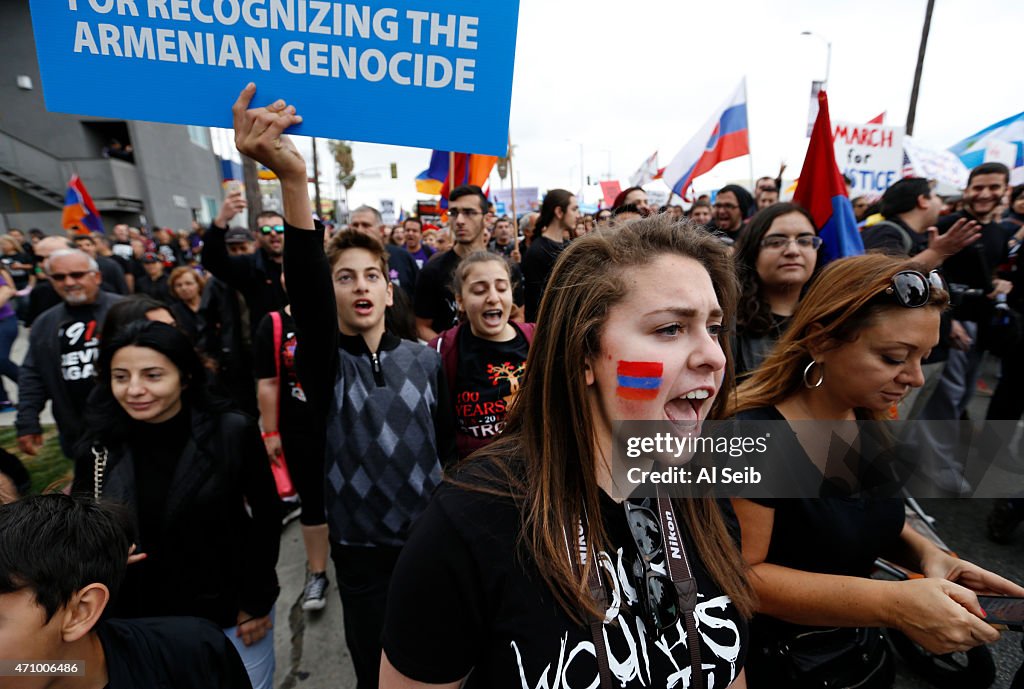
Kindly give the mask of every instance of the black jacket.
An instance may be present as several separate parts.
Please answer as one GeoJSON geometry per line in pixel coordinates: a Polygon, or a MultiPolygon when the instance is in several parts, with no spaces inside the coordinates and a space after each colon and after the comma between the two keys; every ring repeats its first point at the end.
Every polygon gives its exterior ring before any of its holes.
{"type": "MultiPolygon", "coordinates": [[[[110,614],[120,617],[191,616],[207,618],[223,628],[235,626],[240,609],[256,617],[268,614],[279,593],[276,571],[281,526],[278,496],[258,428],[252,418],[236,412],[213,414],[192,410],[191,432],[167,489],[160,552],[148,552],[146,560],[130,565],[120,594],[110,614]]],[[[81,444],[76,463],[74,492],[92,496],[94,489],[94,445],[107,447],[108,461],[102,484],[102,499],[127,506],[138,527],[136,472],[147,470],[147,461],[123,440],[93,436],[81,444]]],[[[148,534],[138,534],[139,551],[146,553],[148,534]]]]}
{"type": "Polygon", "coordinates": [[[227,251],[225,240],[226,229],[212,224],[204,236],[204,245],[202,255],[203,265],[215,276],[243,294],[250,313],[250,339],[255,338],[255,331],[260,321],[267,313],[281,309],[288,304],[288,299],[280,280],[282,265],[273,261],[261,249],[253,254],[230,256],[227,251]]]}
{"type": "Polygon", "coordinates": [[[206,621],[193,618],[166,618],[135,620],[109,620],[101,622],[96,628],[104,652],[108,678],[107,689],[135,689],[140,687],[186,689],[251,689],[251,682],[237,651],[221,631],[206,621]]]}

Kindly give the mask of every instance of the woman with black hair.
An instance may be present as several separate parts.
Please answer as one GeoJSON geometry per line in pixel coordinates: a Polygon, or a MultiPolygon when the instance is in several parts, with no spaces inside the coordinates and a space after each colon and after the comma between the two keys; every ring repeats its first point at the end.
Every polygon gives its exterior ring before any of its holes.
{"type": "Polygon", "coordinates": [[[734,357],[737,377],[745,376],[758,367],[771,350],[787,326],[797,306],[804,288],[815,274],[818,267],[818,253],[823,241],[816,236],[814,222],[806,209],[791,203],[777,203],[759,211],[741,235],[735,249],[735,259],[741,282],[741,290],[736,319],[737,336],[734,342],[734,357]]]}
{"type": "Polygon", "coordinates": [[[131,322],[103,341],[95,390],[90,395],[86,419],[88,431],[77,451],[74,491],[128,506],[134,516],[137,548],[113,614],[122,617],[190,616],[207,618],[222,627],[241,655],[255,687],[270,688],[274,669],[272,618],[278,587],[275,569],[279,550],[280,518],[276,489],[255,421],[207,395],[203,365],[187,337],[174,327],[157,321],[131,322]]]}
{"type": "Polygon", "coordinates": [[[533,239],[521,262],[525,281],[525,318],[527,322],[536,322],[540,304],[548,278],[558,257],[564,249],[576,225],[579,209],[575,196],[564,189],[553,189],[548,192],[542,202],[540,215],[532,235],[533,239]]]}

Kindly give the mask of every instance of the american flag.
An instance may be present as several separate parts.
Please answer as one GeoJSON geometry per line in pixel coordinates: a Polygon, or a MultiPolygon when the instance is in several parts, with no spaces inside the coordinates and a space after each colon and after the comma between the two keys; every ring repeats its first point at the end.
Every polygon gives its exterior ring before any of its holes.
{"type": "Polygon", "coordinates": [[[903,156],[902,175],[904,178],[917,176],[915,168],[905,149],[903,151],[903,156]]]}

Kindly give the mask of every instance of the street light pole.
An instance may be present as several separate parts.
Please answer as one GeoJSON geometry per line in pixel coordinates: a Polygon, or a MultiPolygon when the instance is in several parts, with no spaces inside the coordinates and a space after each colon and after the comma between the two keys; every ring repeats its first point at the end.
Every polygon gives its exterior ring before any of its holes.
{"type": "Polygon", "coordinates": [[[585,185],[584,168],[584,145],[581,141],[580,144],[580,186],[579,188],[581,193],[583,190],[585,185]]]}
{"type": "Polygon", "coordinates": [[[830,69],[832,46],[831,42],[827,39],[819,34],[809,31],[802,31],[800,35],[805,36],[810,36],[815,37],[824,42],[827,49],[826,66],[826,70],[822,88],[827,91],[830,73],[830,69]]]}
{"type": "Polygon", "coordinates": [[[916,66],[909,108],[906,123],[906,135],[912,135],[916,117],[916,110],[920,85],[923,71],[923,66],[930,26],[934,5],[934,0],[928,0],[926,9],[926,13],[916,66]]]}
{"type": "MultiPolygon", "coordinates": [[[[578,142],[573,139],[567,138],[563,141],[573,143],[578,143],[580,150],[580,191],[583,191],[585,179],[584,170],[584,146],[583,142],[578,142]]],[[[570,171],[570,179],[572,178],[571,169],[570,171]]]]}

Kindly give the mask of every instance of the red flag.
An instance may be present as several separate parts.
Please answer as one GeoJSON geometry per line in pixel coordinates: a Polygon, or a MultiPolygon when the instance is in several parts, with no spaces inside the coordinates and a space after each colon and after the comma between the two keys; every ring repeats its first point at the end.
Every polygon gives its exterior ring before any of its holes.
{"type": "Polygon", "coordinates": [[[822,255],[824,263],[846,256],[862,254],[864,249],[844,180],[836,163],[826,92],[822,91],[818,95],[819,111],[815,121],[793,201],[808,210],[812,216],[819,235],[824,241],[822,255]]]}
{"type": "Polygon", "coordinates": [[[620,183],[616,180],[612,180],[608,181],[601,181],[600,185],[604,198],[604,206],[610,208],[614,205],[614,201],[621,191],[620,183]]]}
{"type": "Polygon", "coordinates": [[[486,183],[490,173],[497,161],[497,157],[476,154],[454,153],[454,170],[450,170],[440,191],[440,195],[442,199],[442,207],[447,207],[447,198],[451,190],[459,186],[468,184],[482,187],[486,183]]]}

